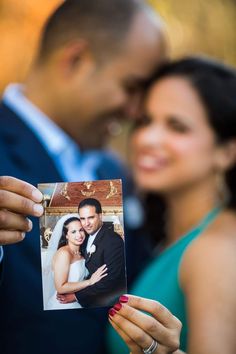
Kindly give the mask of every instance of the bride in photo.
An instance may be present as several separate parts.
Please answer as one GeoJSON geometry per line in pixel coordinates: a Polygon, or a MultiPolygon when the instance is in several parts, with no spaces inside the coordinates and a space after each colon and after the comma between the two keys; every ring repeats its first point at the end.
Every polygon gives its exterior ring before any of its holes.
{"type": "Polygon", "coordinates": [[[81,225],[80,220],[77,214],[67,214],[59,219],[54,229],[50,239],[46,257],[46,263],[44,266],[43,277],[44,299],[44,310],[81,308],[81,305],[77,302],[65,304],[61,304],[57,299],[57,294],[65,294],[79,291],[98,282],[107,275],[107,268],[105,264],[100,267],[89,278],[89,273],[85,265],[85,259],[81,251],[81,247],[86,237],[85,232],[81,225]]]}

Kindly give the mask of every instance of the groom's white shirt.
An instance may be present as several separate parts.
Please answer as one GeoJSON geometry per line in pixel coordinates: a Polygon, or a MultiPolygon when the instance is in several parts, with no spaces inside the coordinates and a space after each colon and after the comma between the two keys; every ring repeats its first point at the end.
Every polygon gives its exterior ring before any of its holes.
{"type": "Polygon", "coordinates": [[[0,263],[2,261],[3,255],[3,249],[0,245],[0,263]]]}
{"type": "Polygon", "coordinates": [[[94,242],[95,239],[97,235],[101,228],[101,226],[94,234],[89,236],[86,248],[87,253],[89,253],[91,247],[94,242]]]}

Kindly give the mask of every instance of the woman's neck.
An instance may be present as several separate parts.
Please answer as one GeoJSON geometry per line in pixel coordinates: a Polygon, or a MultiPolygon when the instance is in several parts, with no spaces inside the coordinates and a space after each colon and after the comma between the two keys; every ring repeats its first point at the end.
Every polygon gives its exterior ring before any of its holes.
{"type": "Polygon", "coordinates": [[[209,183],[206,183],[183,190],[172,194],[166,198],[167,208],[167,223],[166,227],[167,235],[167,244],[171,244],[180,238],[186,233],[199,223],[204,217],[208,213],[218,204],[220,203],[217,194],[216,189],[213,182],[209,180],[209,183]]]}
{"type": "Polygon", "coordinates": [[[80,250],[80,246],[74,245],[70,243],[68,243],[68,248],[70,252],[73,256],[80,256],[81,254],[80,250]]]}

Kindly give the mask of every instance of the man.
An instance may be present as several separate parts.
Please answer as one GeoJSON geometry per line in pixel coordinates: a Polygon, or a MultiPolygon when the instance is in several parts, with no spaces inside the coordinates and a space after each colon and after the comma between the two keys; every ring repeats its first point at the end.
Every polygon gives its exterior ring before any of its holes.
{"type": "Polygon", "coordinates": [[[102,208],[100,202],[94,198],[88,198],[81,201],[79,205],[78,210],[82,226],[89,236],[88,238],[85,252],[86,266],[90,274],[92,274],[101,266],[105,264],[108,268],[107,275],[99,282],[74,294],[58,295],[58,297],[62,303],[77,301],[84,307],[108,306],[111,301],[126,291],[125,267],[124,248],[124,241],[115,231],[114,233],[113,225],[106,225],[102,220],[102,208]]]}
{"type": "MultiPolygon", "coordinates": [[[[96,149],[104,139],[111,117],[119,117],[127,114],[135,116],[137,109],[137,100],[140,86],[164,57],[164,45],[161,23],[147,6],[136,0],[67,0],[52,14],[44,30],[38,55],[24,86],[15,85],[8,87],[3,96],[3,101],[0,107],[0,175],[10,175],[34,185],[41,182],[92,180],[98,178],[123,178],[124,171],[118,161],[113,162],[109,154],[98,151],[82,152],[86,148],[96,149]]],[[[28,354],[32,352],[36,354],[63,353],[77,354],[82,353],[91,354],[104,353],[102,329],[107,316],[104,310],[55,311],[45,312],[42,309],[42,300],[39,230],[35,225],[30,235],[17,245],[8,245],[4,250],[2,279],[0,291],[0,342],[2,354],[28,354]]],[[[4,180],[0,195],[0,229],[4,231],[3,243],[19,241],[19,231],[30,229],[24,216],[31,213],[33,204],[39,202],[40,198],[35,198],[28,194],[25,184],[19,189],[19,181],[4,180]],[[23,217],[22,221],[26,224],[19,226],[19,213],[23,217]]]]}

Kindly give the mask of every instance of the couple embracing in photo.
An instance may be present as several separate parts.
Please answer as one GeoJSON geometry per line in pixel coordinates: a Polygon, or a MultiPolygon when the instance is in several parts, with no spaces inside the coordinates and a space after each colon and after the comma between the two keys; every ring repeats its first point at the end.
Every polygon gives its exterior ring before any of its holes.
{"type": "Polygon", "coordinates": [[[81,201],[78,207],[78,214],[68,214],[61,217],[58,221],[53,231],[49,244],[47,254],[46,265],[44,268],[44,306],[45,310],[104,306],[108,306],[112,300],[126,291],[125,265],[124,250],[124,242],[121,236],[114,231],[114,224],[103,222],[102,217],[102,209],[101,204],[96,198],[88,198],[81,201]]]}

